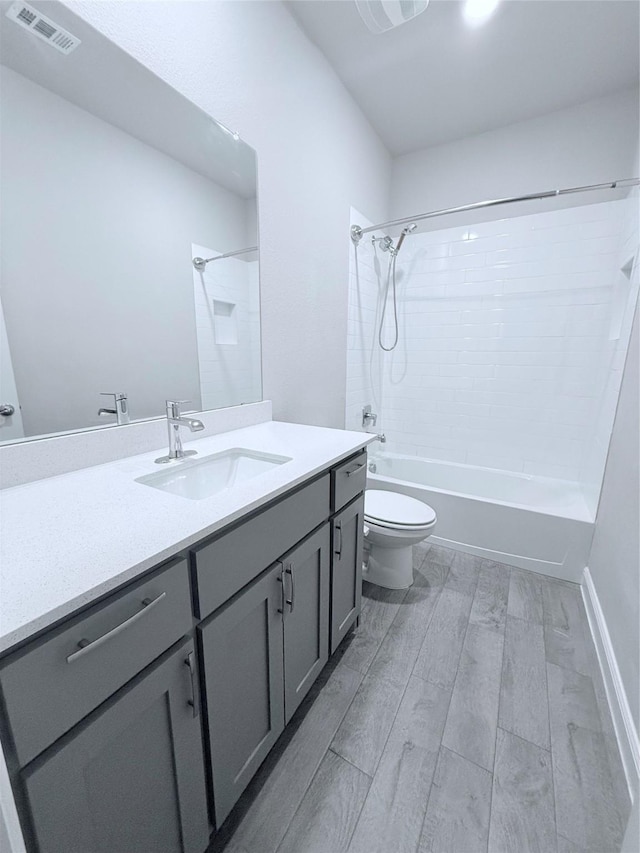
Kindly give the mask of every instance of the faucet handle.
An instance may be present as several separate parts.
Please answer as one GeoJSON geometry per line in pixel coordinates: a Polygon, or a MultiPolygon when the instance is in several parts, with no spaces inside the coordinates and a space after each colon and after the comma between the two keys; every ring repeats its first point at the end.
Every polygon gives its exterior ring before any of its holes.
{"type": "Polygon", "coordinates": [[[362,426],[365,427],[369,425],[375,426],[377,422],[377,414],[372,412],[372,408],[370,404],[366,404],[362,410],[362,426]]]}
{"type": "Polygon", "coordinates": [[[114,398],[114,402],[116,402],[127,399],[127,395],[126,392],[100,392],[100,396],[109,396],[114,398]]]}
{"type": "Polygon", "coordinates": [[[166,400],[166,409],[167,417],[174,418],[179,418],[181,415],[181,411],[180,407],[187,404],[191,402],[190,400],[166,400]]]}

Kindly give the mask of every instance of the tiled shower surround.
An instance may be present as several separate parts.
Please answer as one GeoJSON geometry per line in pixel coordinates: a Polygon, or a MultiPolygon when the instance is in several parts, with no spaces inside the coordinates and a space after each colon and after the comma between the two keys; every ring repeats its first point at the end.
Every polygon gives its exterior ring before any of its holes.
{"type": "MultiPolygon", "coordinates": [[[[393,352],[382,354],[377,345],[381,300],[390,256],[371,244],[371,235],[364,236],[357,251],[352,248],[350,269],[347,428],[360,428],[362,404],[371,402],[379,417],[376,430],[387,433],[386,451],[582,482],[589,507],[594,511],[613,418],[637,290],[638,269],[628,267],[637,252],[637,197],[410,235],[404,243],[397,261],[399,344],[393,352]]],[[[391,294],[388,301],[383,342],[393,339],[391,294]]],[[[367,226],[366,220],[353,210],[352,221],[367,226]]]]}

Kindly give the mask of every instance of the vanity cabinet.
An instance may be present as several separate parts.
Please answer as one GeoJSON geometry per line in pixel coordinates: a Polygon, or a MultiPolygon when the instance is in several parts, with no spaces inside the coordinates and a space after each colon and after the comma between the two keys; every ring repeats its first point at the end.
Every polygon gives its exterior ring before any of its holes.
{"type": "Polygon", "coordinates": [[[325,524],[285,555],[255,581],[207,620],[198,629],[203,665],[216,825],[220,826],[328,660],[329,525],[325,524]]]}
{"type": "Polygon", "coordinates": [[[27,768],[23,778],[39,853],[114,853],[118,851],[147,851],[155,853],[203,853],[209,841],[209,830],[200,724],[194,680],[195,652],[192,640],[165,654],[140,680],[116,694],[111,700],[27,768]]]}
{"type": "Polygon", "coordinates": [[[186,561],[177,559],[89,609],[3,661],[0,673],[0,683],[19,765],[24,766],[111,696],[161,654],[190,631],[193,624],[189,579],[186,561]]]}
{"type": "Polygon", "coordinates": [[[334,652],[339,644],[359,617],[361,603],[363,539],[364,531],[364,491],[366,486],[367,452],[365,450],[331,470],[331,505],[333,513],[331,535],[331,596],[330,653],[334,652]]]}
{"type": "Polygon", "coordinates": [[[284,654],[285,722],[289,721],[328,660],[330,553],[330,538],[329,525],[325,524],[322,528],[308,538],[282,559],[282,566],[284,654]]]}
{"type": "Polygon", "coordinates": [[[243,517],[1,659],[0,664],[0,731],[30,853],[105,853],[143,851],[158,853],[205,853],[212,829],[220,826],[294,714],[335,649],[359,616],[366,452],[360,452],[243,517]]]}
{"type": "Polygon", "coordinates": [[[209,735],[216,825],[220,825],[276,741],[284,727],[282,603],[281,566],[275,565],[248,589],[202,624],[198,630],[205,687],[204,696],[209,735]]]}
{"type": "Polygon", "coordinates": [[[334,652],[360,615],[362,587],[362,565],[364,526],[364,497],[357,498],[333,518],[332,525],[331,592],[331,617],[330,654],[334,652]]]}

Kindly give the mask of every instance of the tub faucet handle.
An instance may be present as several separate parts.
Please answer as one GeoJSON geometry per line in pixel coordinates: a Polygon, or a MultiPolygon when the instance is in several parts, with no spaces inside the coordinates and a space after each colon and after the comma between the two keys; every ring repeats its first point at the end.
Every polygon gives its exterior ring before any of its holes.
{"type": "Polygon", "coordinates": [[[377,414],[373,413],[371,405],[369,403],[363,407],[362,414],[362,426],[366,427],[370,425],[375,426],[377,422],[377,414]]]}

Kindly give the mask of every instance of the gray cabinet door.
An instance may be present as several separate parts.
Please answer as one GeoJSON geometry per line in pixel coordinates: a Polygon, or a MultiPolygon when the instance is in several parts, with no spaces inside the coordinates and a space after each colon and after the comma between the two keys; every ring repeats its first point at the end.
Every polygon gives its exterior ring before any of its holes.
{"type": "Polygon", "coordinates": [[[333,653],[359,615],[361,607],[364,512],[364,497],[362,496],[350,504],[334,518],[332,523],[331,598],[331,653],[333,653]]]}
{"type": "Polygon", "coordinates": [[[277,564],[244,592],[210,617],[199,629],[202,648],[210,742],[216,825],[220,826],[284,728],[283,689],[283,654],[281,565],[277,564]]]}
{"type": "Polygon", "coordinates": [[[285,718],[287,723],[328,660],[329,594],[329,555],[330,541],[329,524],[325,524],[282,559],[283,572],[282,579],[285,602],[284,609],[285,718]]]}
{"type": "Polygon", "coordinates": [[[195,692],[194,647],[190,640],[157,664],[151,666],[138,682],[116,694],[103,710],[98,710],[34,762],[24,771],[24,779],[39,853],[203,853],[208,844],[209,831],[200,718],[193,715],[199,703],[195,692]]]}

